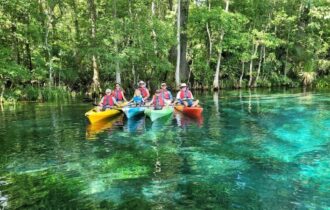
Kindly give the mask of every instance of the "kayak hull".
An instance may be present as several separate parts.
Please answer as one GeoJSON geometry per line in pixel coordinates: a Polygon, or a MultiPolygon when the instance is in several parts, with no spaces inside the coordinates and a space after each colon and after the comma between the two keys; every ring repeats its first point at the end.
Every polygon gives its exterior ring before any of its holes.
{"type": "Polygon", "coordinates": [[[186,107],[182,105],[176,105],[175,108],[177,110],[188,116],[193,117],[200,117],[203,111],[203,108],[198,106],[199,107],[186,107]]]}
{"type": "Polygon", "coordinates": [[[145,107],[125,107],[123,108],[122,109],[122,110],[125,114],[127,118],[131,118],[133,117],[141,114],[144,113],[145,109],[145,107]]]}
{"type": "Polygon", "coordinates": [[[155,110],[150,108],[146,109],[144,113],[146,114],[146,116],[150,117],[151,121],[154,121],[158,119],[169,115],[173,113],[173,108],[171,107],[164,107],[163,109],[159,110],[155,110]]]}
{"type": "Polygon", "coordinates": [[[117,115],[121,113],[119,110],[114,109],[110,109],[103,111],[98,112],[94,109],[92,109],[85,113],[85,115],[91,124],[98,122],[111,117],[117,115]]]}

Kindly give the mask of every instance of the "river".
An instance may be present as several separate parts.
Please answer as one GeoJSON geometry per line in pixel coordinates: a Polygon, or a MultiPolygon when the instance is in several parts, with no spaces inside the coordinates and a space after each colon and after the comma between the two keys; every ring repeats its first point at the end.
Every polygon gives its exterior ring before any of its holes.
{"type": "Polygon", "coordinates": [[[203,117],[194,119],[178,114],[152,122],[143,116],[129,121],[122,115],[95,125],[89,125],[83,115],[92,105],[79,102],[61,103],[20,103],[15,106],[4,106],[0,112],[0,209],[149,209],[330,209],[330,91],[303,91],[299,89],[291,89],[269,90],[258,90],[224,91],[215,94],[211,93],[197,95],[204,109],[203,117]]]}

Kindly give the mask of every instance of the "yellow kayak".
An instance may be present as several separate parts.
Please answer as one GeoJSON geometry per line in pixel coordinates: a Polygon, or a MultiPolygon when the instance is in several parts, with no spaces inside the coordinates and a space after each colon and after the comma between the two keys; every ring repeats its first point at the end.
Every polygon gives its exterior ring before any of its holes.
{"type": "Polygon", "coordinates": [[[103,111],[97,112],[94,107],[93,109],[92,109],[85,113],[85,115],[88,119],[91,124],[95,123],[102,120],[106,119],[121,113],[121,111],[116,109],[110,109],[103,111]]]}

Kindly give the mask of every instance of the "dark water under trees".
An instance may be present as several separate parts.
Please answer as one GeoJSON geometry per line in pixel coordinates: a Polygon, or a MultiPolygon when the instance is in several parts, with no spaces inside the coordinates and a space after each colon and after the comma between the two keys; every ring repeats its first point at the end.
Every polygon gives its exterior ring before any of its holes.
{"type": "Polygon", "coordinates": [[[218,103],[213,95],[199,96],[205,108],[202,119],[193,120],[179,115],[153,123],[149,119],[139,118],[134,121],[128,121],[122,116],[96,126],[88,126],[82,114],[90,108],[88,104],[74,103],[60,105],[52,104],[21,104],[14,107],[4,107],[0,114],[0,205],[12,209],[20,207],[34,209],[103,209],[121,208],[136,209],[201,209],[224,208],[259,209],[330,209],[330,91],[317,91],[303,92],[299,90],[259,91],[227,91],[219,94],[218,103]]]}

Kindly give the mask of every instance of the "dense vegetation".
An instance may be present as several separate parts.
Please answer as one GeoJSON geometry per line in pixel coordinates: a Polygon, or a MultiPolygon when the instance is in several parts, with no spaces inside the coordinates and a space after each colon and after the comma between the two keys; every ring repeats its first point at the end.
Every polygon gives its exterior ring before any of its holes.
{"type": "Polygon", "coordinates": [[[292,86],[305,85],[330,86],[330,2],[326,0],[264,0],[131,0],[40,0],[36,1],[24,0],[1,0],[0,9],[0,100],[47,100],[53,97],[64,96],[71,92],[90,93],[97,93],[116,81],[122,83],[125,88],[132,89],[139,79],[146,80],[151,88],[156,88],[160,81],[167,81],[173,88],[180,82],[189,82],[193,88],[209,88],[275,86],[283,85],[292,86]]]}

